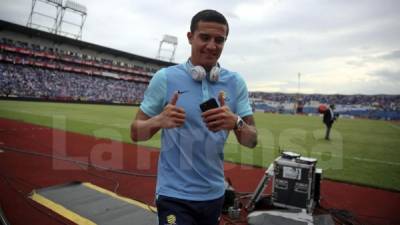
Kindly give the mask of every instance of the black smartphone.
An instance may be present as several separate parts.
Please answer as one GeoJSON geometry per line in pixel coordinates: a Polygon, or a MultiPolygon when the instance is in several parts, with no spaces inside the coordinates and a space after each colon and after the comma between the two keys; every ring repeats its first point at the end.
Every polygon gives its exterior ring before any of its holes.
{"type": "Polygon", "coordinates": [[[210,99],[200,104],[200,108],[202,112],[206,112],[205,111],[215,108],[218,108],[219,106],[215,98],[210,98],[210,99]]]}

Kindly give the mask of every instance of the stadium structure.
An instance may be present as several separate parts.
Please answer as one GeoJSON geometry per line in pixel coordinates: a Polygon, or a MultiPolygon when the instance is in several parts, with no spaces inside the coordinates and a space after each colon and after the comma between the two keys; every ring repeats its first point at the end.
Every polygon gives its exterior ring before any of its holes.
{"type": "Polygon", "coordinates": [[[78,40],[63,36],[14,24],[4,21],[0,21],[0,69],[3,75],[1,81],[0,96],[7,97],[24,98],[63,101],[78,101],[135,104],[141,101],[144,90],[155,71],[166,66],[173,65],[173,63],[145,57],[78,40]]]}
{"type": "Polygon", "coordinates": [[[400,120],[400,95],[363,95],[359,94],[355,95],[348,95],[334,94],[330,95],[322,94],[300,94],[278,93],[252,92],[250,94],[255,110],[262,112],[286,114],[293,114],[314,115],[318,114],[318,106],[323,105],[336,104],[336,112],[340,114],[341,117],[352,118],[361,118],[381,120],[400,120]]]}
{"type": "MultiPolygon", "coordinates": [[[[105,224],[110,225],[137,224],[157,224],[154,209],[154,195],[158,150],[153,148],[101,139],[95,137],[8,119],[0,119],[0,220],[2,224],[105,224]],[[110,155],[113,160],[104,160],[110,155]]],[[[136,105],[142,100],[144,91],[156,70],[175,63],[141,56],[60,35],[60,32],[48,32],[0,20],[0,96],[7,99],[120,104],[136,105]]],[[[225,175],[231,178],[240,202],[233,201],[231,206],[227,207],[220,224],[264,224],[259,220],[272,219],[280,224],[396,224],[400,221],[396,212],[400,197],[399,193],[326,180],[310,183],[304,192],[304,183],[297,187],[301,193],[308,193],[307,200],[314,203],[306,206],[295,206],[283,198],[279,211],[275,208],[263,208],[271,199],[272,188],[280,186],[272,183],[268,176],[273,176],[270,169],[225,162],[225,175]],[[250,208],[243,209],[241,201],[250,198],[254,201],[250,208]],[[296,209],[305,208],[309,211],[318,205],[323,206],[315,209],[315,216],[296,209]],[[309,194],[317,189],[317,182],[321,191],[319,200],[309,194]],[[285,212],[281,210],[286,206],[296,211],[285,212]],[[359,215],[373,215],[364,217],[354,217],[353,213],[359,215]],[[265,214],[266,210],[271,210],[272,214],[265,214]],[[374,206],[368,206],[372,201],[374,206]]],[[[303,158],[304,162],[312,164],[294,169],[299,171],[305,168],[315,173],[312,160],[303,158]]],[[[285,166],[286,161],[276,160],[276,171],[285,166]]],[[[264,100],[261,94],[253,93],[252,98],[264,100]]],[[[232,190],[230,182],[227,182],[227,192],[232,190]]]]}

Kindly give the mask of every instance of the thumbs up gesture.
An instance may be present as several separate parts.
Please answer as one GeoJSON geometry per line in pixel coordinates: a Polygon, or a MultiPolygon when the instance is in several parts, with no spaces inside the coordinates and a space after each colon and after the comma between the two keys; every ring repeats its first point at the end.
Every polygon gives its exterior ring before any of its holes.
{"type": "Polygon", "coordinates": [[[225,106],[225,93],[222,91],[220,91],[218,96],[218,100],[219,102],[221,107],[225,106]]]}
{"type": "Polygon", "coordinates": [[[161,125],[161,128],[172,128],[179,127],[183,125],[185,120],[185,112],[183,108],[180,108],[176,106],[177,100],[178,102],[179,94],[175,92],[170,101],[164,108],[162,112],[161,112],[159,116],[159,120],[161,125]]]}
{"type": "Polygon", "coordinates": [[[218,100],[220,105],[220,107],[209,110],[203,113],[202,114],[203,120],[210,131],[217,132],[221,130],[230,130],[234,128],[236,123],[237,117],[230,109],[226,104],[225,106],[225,98],[224,93],[225,92],[221,91],[218,96],[218,100]]]}
{"type": "Polygon", "coordinates": [[[171,99],[169,103],[170,104],[175,106],[178,100],[179,96],[178,92],[175,92],[171,99]]]}

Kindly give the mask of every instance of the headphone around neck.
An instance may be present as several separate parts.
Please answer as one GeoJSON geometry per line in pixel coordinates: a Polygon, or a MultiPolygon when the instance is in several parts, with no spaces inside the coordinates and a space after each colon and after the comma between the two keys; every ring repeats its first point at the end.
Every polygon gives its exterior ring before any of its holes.
{"type": "Polygon", "coordinates": [[[219,64],[218,63],[212,68],[208,74],[207,73],[203,66],[198,65],[194,66],[191,62],[189,58],[187,62],[188,68],[188,70],[194,80],[199,81],[206,79],[211,82],[216,82],[219,80],[220,68],[219,64]]]}

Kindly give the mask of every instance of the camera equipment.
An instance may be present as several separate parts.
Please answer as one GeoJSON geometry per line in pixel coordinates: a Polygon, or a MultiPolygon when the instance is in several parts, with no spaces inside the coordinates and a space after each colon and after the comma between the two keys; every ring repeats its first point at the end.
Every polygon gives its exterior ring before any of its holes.
{"type": "Polygon", "coordinates": [[[320,193],[320,182],[322,174],[322,169],[317,169],[316,166],[317,160],[314,158],[303,157],[299,154],[292,152],[283,152],[268,168],[259,183],[250,200],[246,206],[247,210],[252,211],[255,205],[261,196],[268,184],[268,182],[272,177],[272,193],[271,204],[274,206],[293,209],[305,209],[310,213],[314,210],[315,205],[319,203],[320,193]]]}
{"type": "Polygon", "coordinates": [[[222,211],[224,213],[228,213],[228,209],[233,206],[234,206],[234,202],[236,197],[235,191],[229,178],[226,178],[224,182],[225,188],[225,194],[223,206],[222,211]]]}
{"type": "Polygon", "coordinates": [[[298,156],[299,157],[286,157],[283,155],[274,161],[274,169],[272,203],[275,206],[287,208],[296,208],[305,209],[311,213],[315,205],[314,198],[315,183],[316,159],[298,156]]]}
{"type": "Polygon", "coordinates": [[[303,157],[299,154],[292,152],[282,152],[280,156],[274,160],[272,164],[269,166],[253,194],[245,208],[250,212],[246,218],[249,225],[283,224],[302,225],[311,225],[316,224],[312,215],[314,207],[319,204],[320,194],[320,183],[322,175],[322,169],[316,168],[317,159],[313,158],[303,157]],[[262,200],[261,196],[267,186],[270,179],[272,179],[272,197],[268,202],[270,206],[275,206],[275,209],[267,210],[254,210],[256,205],[259,205],[262,200]]]}

